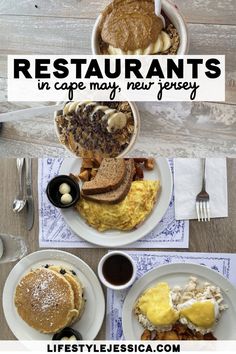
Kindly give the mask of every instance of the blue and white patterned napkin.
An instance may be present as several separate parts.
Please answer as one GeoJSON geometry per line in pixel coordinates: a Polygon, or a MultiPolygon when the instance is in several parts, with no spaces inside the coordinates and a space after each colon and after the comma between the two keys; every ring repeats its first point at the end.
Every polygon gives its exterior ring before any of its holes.
{"type": "MultiPolygon", "coordinates": [[[[39,247],[66,248],[83,248],[98,247],[87,242],[75,235],[65,222],[61,214],[59,209],[56,208],[49,202],[45,192],[48,182],[54,177],[59,174],[59,171],[63,162],[63,159],[46,158],[38,160],[38,185],[39,207],[39,247]]],[[[188,248],[189,244],[189,221],[175,221],[174,200],[174,195],[172,197],[169,208],[161,221],[152,232],[142,239],[126,247],[127,248],[188,248]]],[[[169,161],[171,166],[173,172],[173,162],[169,161]]]]}
{"type": "MultiPolygon", "coordinates": [[[[235,270],[236,266],[236,254],[191,253],[187,253],[180,252],[176,253],[172,252],[156,252],[134,251],[127,251],[132,257],[136,263],[137,267],[137,279],[152,269],[162,265],[173,263],[193,263],[203,265],[218,272],[228,279],[236,286],[236,274],[235,270]]],[[[122,326],[122,309],[125,298],[129,290],[119,291],[114,291],[107,289],[106,337],[107,340],[119,340],[123,339],[122,326]]]]}

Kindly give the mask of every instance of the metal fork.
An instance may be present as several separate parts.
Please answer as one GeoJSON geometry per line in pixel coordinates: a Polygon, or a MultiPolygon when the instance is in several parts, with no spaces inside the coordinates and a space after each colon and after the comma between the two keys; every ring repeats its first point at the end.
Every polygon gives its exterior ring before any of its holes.
{"type": "Polygon", "coordinates": [[[202,159],[202,169],[203,173],[202,180],[202,188],[201,192],[197,195],[196,200],[196,209],[198,220],[199,221],[210,221],[210,205],[209,203],[210,199],[209,195],[206,191],[206,173],[205,175],[206,167],[206,159],[202,159]]]}

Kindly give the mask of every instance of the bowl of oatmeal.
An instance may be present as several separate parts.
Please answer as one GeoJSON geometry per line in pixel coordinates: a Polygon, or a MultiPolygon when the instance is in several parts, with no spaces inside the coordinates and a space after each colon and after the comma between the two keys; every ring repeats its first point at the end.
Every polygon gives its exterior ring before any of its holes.
{"type": "Polygon", "coordinates": [[[161,13],[165,20],[165,27],[160,17],[156,16],[154,10],[154,0],[113,0],[98,17],[94,25],[91,41],[92,54],[115,55],[153,55],[157,54],[162,55],[184,55],[188,53],[189,43],[188,33],[186,24],[179,10],[174,4],[167,0],[162,0],[162,11],[161,13]]]}
{"type": "Polygon", "coordinates": [[[84,101],[78,102],[72,101],[65,103],[63,110],[55,112],[54,118],[54,122],[56,134],[60,142],[64,146],[67,151],[76,156],[86,158],[91,158],[95,156],[106,157],[122,157],[128,153],[134,145],[138,137],[140,128],[140,119],[139,112],[135,103],[126,101],[118,102],[102,102],[84,101]]]}

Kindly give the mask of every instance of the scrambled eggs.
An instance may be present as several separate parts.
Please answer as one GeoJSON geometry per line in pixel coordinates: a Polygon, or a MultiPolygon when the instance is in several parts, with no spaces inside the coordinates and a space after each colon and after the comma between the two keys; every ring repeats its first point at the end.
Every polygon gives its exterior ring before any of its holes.
{"type": "Polygon", "coordinates": [[[130,190],[125,199],[121,202],[113,205],[91,201],[81,198],[77,204],[76,208],[80,214],[87,222],[91,226],[101,232],[112,229],[127,231],[134,229],[138,225],[143,222],[152,210],[154,206],[158,192],[160,188],[160,181],[153,181],[145,180],[143,181],[136,181],[132,182],[130,190]]]}

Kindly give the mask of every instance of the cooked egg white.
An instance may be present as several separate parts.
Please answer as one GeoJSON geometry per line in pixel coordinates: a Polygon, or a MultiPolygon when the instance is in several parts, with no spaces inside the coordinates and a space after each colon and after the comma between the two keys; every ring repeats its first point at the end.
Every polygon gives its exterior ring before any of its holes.
{"type": "Polygon", "coordinates": [[[192,299],[178,305],[178,309],[180,312],[180,321],[185,324],[190,325],[189,328],[199,330],[199,328],[205,330],[212,329],[214,326],[219,315],[219,307],[217,303],[214,299],[198,300],[192,299]]]}
{"type": "Polygon", "coordinates": [[[147,319],[151,322],[151,324],[158,327],[162,326],[164,327],[172,325],[178,320],[179,316],[179,312],[175,309],[174,310],[173,304],[171,300],[171,292],[168,284],[164,282],[163,283],[159,283],[155,286],[147,290],[139,299],[137,304],[137,308],[139,312],[143,315],[145,315],[147,319]]]}
{"type": "Polygon", "coordinates": [[[130,190],[125,199],[119,203],[113,205],[109,204],[92,201],[81,198],[76,207],[81,216],[86,220],[88,224],[96,229],[100,232],[113,229],[127,231],[134,229],[138,225],[145,220],[153,208],[156,200],[158,190],[160,189],[160,181],[154,181],[146,180],[144,181],[136,181],[132,182],[130,190]]]}

